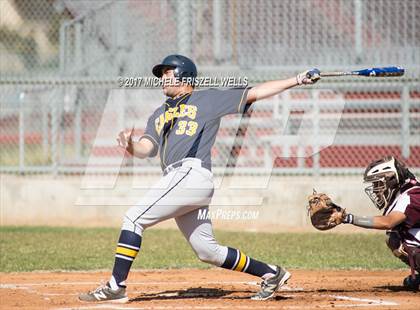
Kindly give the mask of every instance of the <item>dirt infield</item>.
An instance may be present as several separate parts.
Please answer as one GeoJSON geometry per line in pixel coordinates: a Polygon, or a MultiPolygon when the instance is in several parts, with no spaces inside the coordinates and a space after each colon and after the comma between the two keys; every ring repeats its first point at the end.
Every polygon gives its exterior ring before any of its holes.
{"type": "Polygon", "coordinates": [[[78,293],[93,289],[102,281],[106,281],[110,273],[102,272],[58,272],[20,273],[0,274],[0,304],[2,309],[128,309],[289,309],[346,308],[403,309],[420,309],[420,293],[403,291],[401,283],[407,272],[399,271],[316,271],[292,270],[293,277],[287,286],[278,292],[274,300],[263,302],[249,300],[248,297],[258,290],[257,278],[237,272],[229,272],[219,269],[204,270],[186,269],[183,270],[163,270],[137,271],[130,274],[128,291],[130,302],[124,305],[80,303],[77,299],[78,293]]]}

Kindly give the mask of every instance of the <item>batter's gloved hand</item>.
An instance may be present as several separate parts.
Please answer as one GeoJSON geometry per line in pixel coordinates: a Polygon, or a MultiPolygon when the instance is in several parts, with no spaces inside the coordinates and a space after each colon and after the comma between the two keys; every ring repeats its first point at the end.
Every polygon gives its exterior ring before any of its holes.
{"type": "Polygon", "coordinates": [[[319,70],[315,68],[313,69],[304,71],[296,76],[296,81],[298,85],[307,84],[314,84],[321,78],[320,74],[320,70],[319,70]]]}
{"type": "Polygon", "coordinates": [[[133,145],[132,136],[134,132],[134,127],[130,130],[125,130],[120,132],[117,138],[118,145],[123,148],[127,150],[131,155],[132,153],[133,145]]]}
{"type": "Polygon", "coordinates": [[[323,193],[318,193],[314,190],[313,194],[308,197],[308,212],[310,216],[312,225],[319,230],[329,230],[342,223],[346,217],[346,213],[344,209],[332,202],[331,198],[327,195],[323,193]]]}

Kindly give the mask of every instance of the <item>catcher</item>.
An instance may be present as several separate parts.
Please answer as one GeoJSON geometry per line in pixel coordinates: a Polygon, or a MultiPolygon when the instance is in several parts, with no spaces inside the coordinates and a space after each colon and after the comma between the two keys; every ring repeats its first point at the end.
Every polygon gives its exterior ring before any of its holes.
{"type": "Polygon", "coordinates": [[[313,226],[320,230],[328,230],[342,223],[349,224],[365,228],[387,230],[387,245],[394,255],[410,267],[412,273],[404,279],[403,286],[411,290],[418,290],[420,282],[420,182],[402,162],[393,157],[389,156],[373,162],[366,168],[364,175],[364,182],[370,184],[365,189],[365,191],[376,207],[384,212],[382,216],[357,216],[346,211],[332,202],[326,194],[319,194],[315,192],[309,198],[309,204],[308,208],[313,226]]]}

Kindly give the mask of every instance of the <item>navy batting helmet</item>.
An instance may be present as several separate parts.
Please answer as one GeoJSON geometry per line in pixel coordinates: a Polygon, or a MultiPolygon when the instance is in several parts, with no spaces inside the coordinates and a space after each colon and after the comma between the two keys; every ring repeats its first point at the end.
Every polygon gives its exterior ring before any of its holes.
{"type": "Polygon", "coordinates": [[[174,69],[174,76],[180,79],[185,78],[189,78],[189,77],[193,78],[197,77],[197,70],[195,65],[193,61],[187,57],[180,55],[170,55],[164,58],[161,64],[155,65],[152,70],[153,74],[157,77],[162,77],[162,70],[165,68],[170,68],[174,69]]]}

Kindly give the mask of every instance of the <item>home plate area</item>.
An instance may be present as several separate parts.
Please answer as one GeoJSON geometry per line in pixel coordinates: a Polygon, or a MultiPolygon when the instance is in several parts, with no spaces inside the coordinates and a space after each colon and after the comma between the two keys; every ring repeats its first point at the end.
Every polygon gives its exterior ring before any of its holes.
{"type": "Polygon", "coordinates": [[[324,271],[292,270],[292,279],[276,295],[271,301],[253,301],[248,298],[259,289],[258,279],[245,274],[217,269],[198,270],[194,269],[177,269],[175,270],[145,270],[135,271],[130,274],[128,292],[131,301],[126,304],[96,303],[83,303],[78,301],[77,297],[79,293],[94,289],[100,284],[106,282],[110,272],[52,272],[6,273],[0,274],[0,304],[2,309],[152,309],[304,309],[327,308],[351,308],[364,307],[380,309],[419,309],[420,301],[420,293],[405,291],[401,285],[402,280],[406,275],[406,271],[382,271],[344,270],[324,271]]]}

